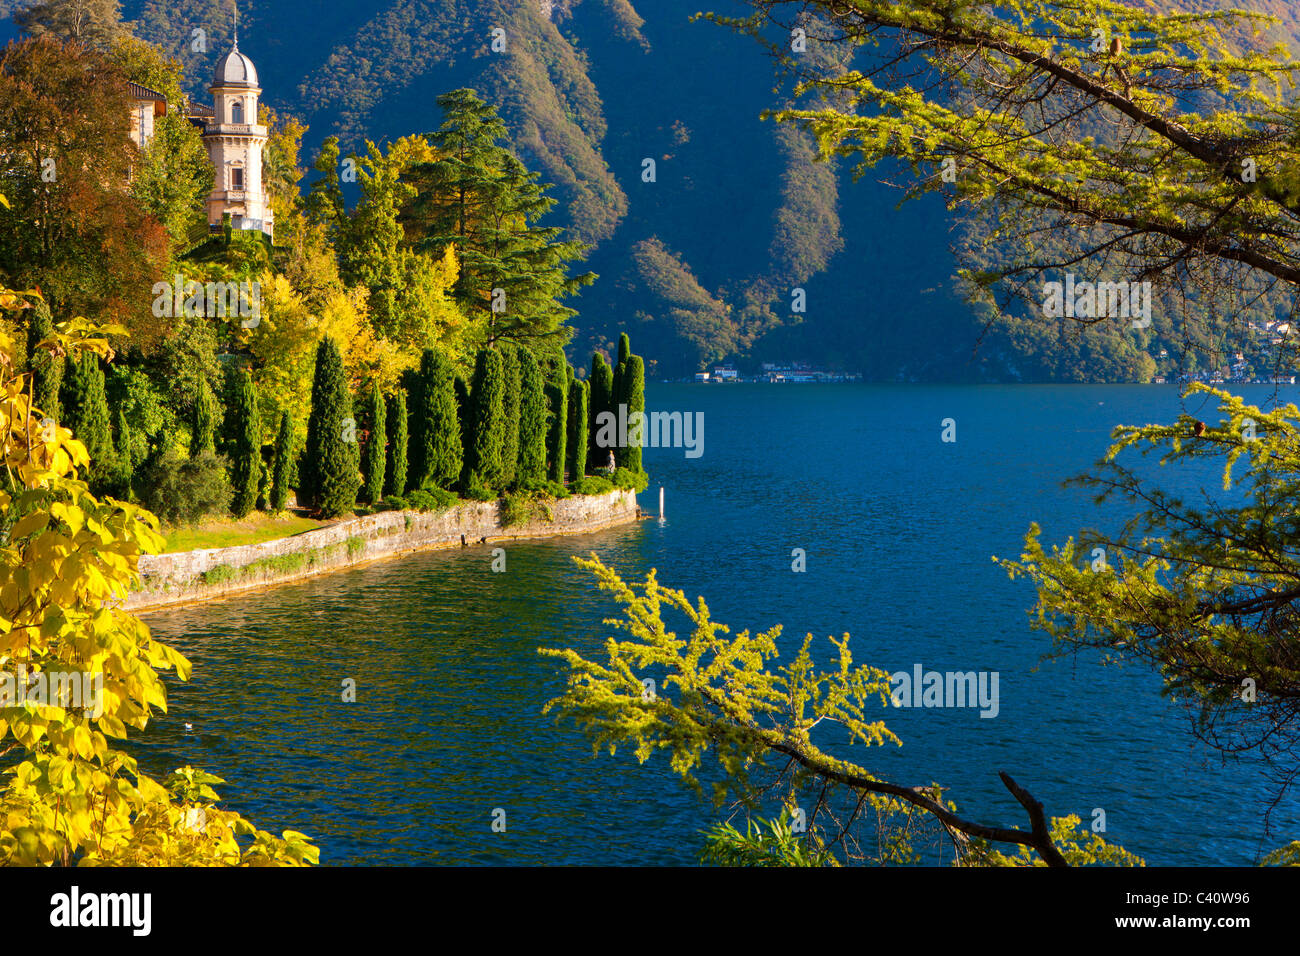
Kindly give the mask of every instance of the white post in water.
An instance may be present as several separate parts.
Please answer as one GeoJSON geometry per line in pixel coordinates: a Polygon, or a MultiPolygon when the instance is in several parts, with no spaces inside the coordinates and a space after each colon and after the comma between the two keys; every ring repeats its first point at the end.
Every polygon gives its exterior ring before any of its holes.
{"type": "Polygon", "coordinates": [[[659,494],[659,517],[662,521],[664,517],[664,487],[661,486],[659,494]]]}

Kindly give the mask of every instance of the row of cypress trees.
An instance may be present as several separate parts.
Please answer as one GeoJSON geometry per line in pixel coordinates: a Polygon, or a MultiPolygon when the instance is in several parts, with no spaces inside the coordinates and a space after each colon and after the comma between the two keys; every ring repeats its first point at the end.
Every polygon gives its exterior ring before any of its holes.
{"type": "MultiPolygon", "coordinates": [[[[262,500],[273,510],[283,510],[294,487],[299,502],[331,517],[351,512],[359,499],[373,503],[433,487],[484,499],[519,489],[533,490],[606,467],[602,451],[593,447],[601,411],[644,410],[644,365],[622,335],[616,365],[612,369],[601,353],[594,354],[590,382],[579,380],[560,352],[542,357],[504,341],[478,352],[470,382],[463,379],[443,352],[426,349],[418,368],[388,397],[374,384],[362,395],[357,412],[368,430],[359,434],[340,350],[330,337],[322,339],[317,350],[305,444],[297,455],[293,421],[287,412],[281,417],[269,469],[263,466],[260,415],[250,370],[232,370],[225,387],[225,412],[205,381],[200,381],[191,422],[191,459],[220,453],[228,459],[232,515],[243,518],[262,500]]],[[[128,423],[119,411],[115,448],[101,361],[89,352],[72,364],[35,346],[53,333],[48,308],[40,302],[34,311],[28,356],[37,406],[56,421],[62,415],[89,452],[96,469],[91,482],[109,480],[126,458],[128,423]]],[[[616,465],[640,472],[640,448],[615,448],[616,465]]]]}
{"type": "MultiPolygon", "coordinates": [[[[541,356],[507,342],[478,351],[470,381],[464,381],[446,355],[432,348],[424,352],[418,369],[407,374],[402,386],[386,397],[372,385],[362,402],[361,419],[368,426],[361,452],[361,434],[348,435],[352,406],[337,345],[327,337],[319,345],[306,443],[299,475],[299,500],[326,515],[344,514],[355,506],[357,494],[370,503],[434,488],[485,500],[515,490],[533,490],[585,477],[590,466],[603,469],[605,462],[588,458],[600,411],[644,411],[644,362],[631,352],[627,335],[621,336],[618,363],[613,369],[597,352],[590,384],[577,378],[561,353],[541,356]]],[[[615,448],[616,465],[641,472],[640,448],[615,448]]]]}
{"type": "MultiPolygon", "coordinates": [[[[593,442],[592,449],[607,456],[607,449],[595,447],[600,432],[599,423],[602,413],[610,413],[619,421],[619,406],[626,406],[626,417],[630,418],[633,412],[645,412],[645,368],[643,359],[631,352],[629,335],[622,333],[619,339],[616,365],[611,368],[604,354],[598,351],[593,354],[590,378],[591,389],[588,406],[588,430],[593,442]]],[[[642,450],[639,445],[620,446],[616,442],[613,446],[616,465],[638,474],[643,472],[642,450]]],[[[593,461],[593,466],[604,467],[604,460],[593,461]]]]}

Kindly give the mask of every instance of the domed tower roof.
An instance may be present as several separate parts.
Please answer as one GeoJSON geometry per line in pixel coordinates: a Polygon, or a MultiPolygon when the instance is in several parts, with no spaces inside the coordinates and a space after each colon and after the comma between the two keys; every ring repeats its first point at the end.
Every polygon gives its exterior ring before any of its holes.
{"type": "Polygon", "coordinates": [[[235,87],[258,88],[258,74],[251,60],[239,51],[237,41],[231,51],[219,62],[214,75],[212,87],[235,87]]]}

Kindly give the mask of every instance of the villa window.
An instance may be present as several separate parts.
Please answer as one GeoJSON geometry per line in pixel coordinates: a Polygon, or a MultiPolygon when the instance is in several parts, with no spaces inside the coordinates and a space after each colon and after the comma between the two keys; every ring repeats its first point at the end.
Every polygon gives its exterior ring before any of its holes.
{"type": "Polygon", "coordinates": [[[242,124],[244,121],[244,111],[242,103],[239,101],[235,101],[232,106],[232,124],[242,124]]]}
{"type": "Polygon", "coordinates": [[[231,188],[234,190],[244,190],[244,169],[241,167],[233,167],[231,170],[231,188]]]}

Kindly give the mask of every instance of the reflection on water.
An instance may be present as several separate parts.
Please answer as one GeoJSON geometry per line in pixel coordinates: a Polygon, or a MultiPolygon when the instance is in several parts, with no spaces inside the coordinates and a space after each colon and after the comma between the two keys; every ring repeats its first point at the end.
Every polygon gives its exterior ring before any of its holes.
{"type": "Polygon", "coordinates": [[[875,771],[907,784],[943,781],[962,810],[983,821],[1023,825],[1021,810],[995,776],[1006,769],[1058,815],[1106,809],[1109,837],[1155,863],[1243,863],[1300,832],[1294,800],[1279,808],[1277,837],[1262,837],[1260,823],[1267,785],[1255,767],[1229,765],[1190,741],[1183,715],[1160,698],[1152,675],[1133,669],[1102,669],[1087,661],[1038,664],[1046,642],[1025,625],[1032,592],[1006,580],[989,555],[1016,556],[1029,520],[1039,520],[1052,541],[1101,520],[1087,496],[1059,485],[1099,456],[1113,424],[1171,417],[1178,409],[1174,390],[1123,387],[945,388],[656,386],[649,406],[704,412],[708,434],[705,457],[688,461],[679,449],[646,450],[655,483],[641,501],[651,511],[664,484],[668,517],[585,536],[507,546],[507,572],[494,574],[486,546],[420,554],[146,617],[157,635],[186,652],[196,666],[188,685],[169,680],[171,714],[151,724],[139,747],[145,763],[157,774],[189,762],[226,778],[227,801],[266,829],[300,828],[318,839],[326,863],[692,863],[714,811],[678,785],[660,759],[641,767],[630,754],[594,757],[582,734],[539,713],[563,686],[560,665],[535,653],[543,645],[597,651],[612,604],[568,558],[594,550],[629,578],[657,566],[662,582],[707,597],[715,618],[739,628],[785,623],[784,646],[796,646],[804,634],[853,633],[857,660],[895,669],[996,670],[1001,674],[1000,716],[982,721],[975,710],[891,710],[884,715],[906,746],[857,756],[875,771]],[[958,443],[939,443],[939,422],[958,418],[958,443]],[[791,572],[791,549],[806,549],[807,573],[791,572]],[[356,679],[357,704],[340,702],[347,678],[356,679]],[[506,833],[490,830],[495,808],[506,810],[506,833]]]}

